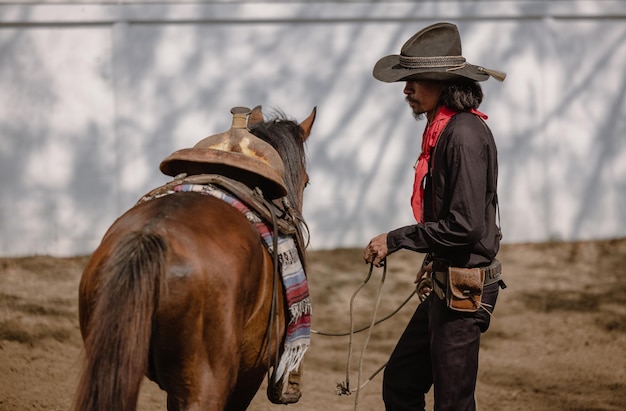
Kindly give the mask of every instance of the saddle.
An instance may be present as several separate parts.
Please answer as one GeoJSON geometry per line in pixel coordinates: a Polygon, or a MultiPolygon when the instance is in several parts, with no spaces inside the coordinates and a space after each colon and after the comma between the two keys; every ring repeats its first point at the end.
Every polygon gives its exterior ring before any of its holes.
{"type": "Polygon", "coordinates": [[[273,226],[275,232],[282,234],[295,234],[301,247],[302,243],[302,233],[297,217],[298,213],[293,213],[287,197],[287,189],[284,180],[284,164],[278,152],[268,143],[248,131],[248,122],[255,114],[248,107],[233,107],[230,111],[232,115],[232,123],[229,131],[213,135],[202,139],[191,148],[177,150],[161,162],[160,169],[164,174],[173,176],[174,180],[156,189],[144,196],[140,201],[170,192],[171,188],[179,184],[213,184],[229,192],[259,214],[261,218],[273,226]]]}
{"type": "Polygon", "coordinates": [[[275,199],[283,197],[288,193],[284,181],[284,164],[279,154],[270,144],[250,133],[247,128],[248,117],[251,113],[250,109],[243,107],[235,107],[230,110],[233,117],[231,127],[229,131],[210,136],[201,140],[191,148],[177,150],[161,162],[160,169],[165,175],[174,176],[184,173],[188,175],[209,174],[222,175],[243,183],[252,188],[259,188],[266,198],[275,199]]]}

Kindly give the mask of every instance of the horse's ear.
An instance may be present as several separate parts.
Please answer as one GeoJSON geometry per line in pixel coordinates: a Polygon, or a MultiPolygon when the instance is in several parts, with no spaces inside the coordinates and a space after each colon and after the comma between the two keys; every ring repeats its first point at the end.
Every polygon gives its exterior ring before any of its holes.
{"type": "Polygon", "coordinates": [[[316,107],[314,107],[311,113],[308,118],[301,122],[300,125],[304,133],[303,137],[303,141],[306,141],[310,134],[316,115],[316,107]]]}
{"type": "Polygon", "coordinates": [[[262,105],[257,105],[259,106],[254,107],[251,112],[248,118],[248,126],[251,126],[264,121],[262,110],[262,105]]]}

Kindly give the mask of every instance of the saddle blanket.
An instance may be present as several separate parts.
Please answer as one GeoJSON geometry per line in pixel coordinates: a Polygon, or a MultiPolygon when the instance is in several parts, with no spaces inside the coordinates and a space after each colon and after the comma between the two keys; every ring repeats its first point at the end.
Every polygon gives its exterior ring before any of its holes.
{"type": "MultiPolygon", "coordinates": [[[[283,376],[298,368],[310,344],[311,316],[312,311],[307,280],[294,239],[290,236],[277,234],[277,251],[288,310],[288,322],[283,353],[274,372],[276,382],[280,382],[283,376]]],[[[213,185],[209,184],[180,184],[173,188],[173,192],[196,192],[218,198],[226,202],[241,212],[256,228],[260,234],[270,253],[274,253],[274,246],[273,231],[258,215],[237,198],[213,185]]]]}

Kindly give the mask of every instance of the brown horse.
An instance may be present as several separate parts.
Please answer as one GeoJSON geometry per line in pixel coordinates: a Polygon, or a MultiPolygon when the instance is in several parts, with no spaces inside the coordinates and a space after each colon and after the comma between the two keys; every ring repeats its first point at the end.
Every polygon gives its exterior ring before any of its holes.
{"type": "MultiPolygon", "coordinates": [[[[241,212],[220,199],[193,192],[180,192],[137,204],[114,222],[87,263],[79,287],[79,320],[85,347],[85,363],[78,387],[74,405],[74,410],[136,410],[140,385],[145,374],[166,391],[168,410],[245,410],[268,372],[268,363],[280,350],[285,331],[285,312],[278,310],[278,326],[272,326],[274,336],[269,335],[274,270],[273,259],[261,240],[259,233],[241,212]]],[[[257,124],[253,133],[273,145],[283,161],[288,200],[301,212],[303,191],[308,179],[305,168],[304,147],[315,118],[315,109],[301,125],[281,117],[257,124]]],[[[277,307],[283,307],[284,295],[278,291],[277,307]]],[[[253,111],[249,119],[263,119],[262,113],[253,111]]]]}

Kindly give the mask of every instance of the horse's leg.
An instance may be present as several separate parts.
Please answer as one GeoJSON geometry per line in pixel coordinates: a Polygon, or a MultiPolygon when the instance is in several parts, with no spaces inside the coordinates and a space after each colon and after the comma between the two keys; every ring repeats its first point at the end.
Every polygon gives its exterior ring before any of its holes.
{"type": "Polygon", "coordinates": [[[221,411],[225,409],[228,396],[234,385],[234,378],[228,377],[236,374],[235,360],[230,353],[225,353],[219,361],[210,361],[201,357],[199,351],[194,354],[188,349],[190,356],[187,360],[185,369],[181,370],[187,377],[183,384],[169,384],[165,388],[168,393],[167,400],[167,411],[221,411]]]}
{"type": "Polygon", "coordinates": [[[276,352],[281,350],[284,336],[285,325],[284,298],[284,293],[282,281],[278,277],[275,291],[274,288],[274,275],[272,257],[263,247],[263,263],[260,271],[255,277],[259,280],[253,287],[255,294],[253,298],[254,303],[246,321],[245,330],[245,336],[241,348],[241,360],[238,380],[234,391],[228,404],[227,411],[239,411],[246,410],[262,383],[268,369],[268,360],[273,364],[276,357],[276,352]],[[272,314],[272,298],[277,298],[274,302],[277,311],[272,314]],[[268,319],[273,315],[273,323],[268,323],[268,319]],[[271,325],[272,331],[268,330],[271,325]]]}
{"type": "MultiPolygon", "coordinates": [[[[251,271],[251,267],[261,267],[264,259],[257,232],[251,231],[249,240],[238,238],[239,246],[252,251],[244,256],[233,257],[230,253],[212,252],[210,244],[199,248],[204,251],[201,256],[192,254],[198,248],[177,244],[172,244],[168,279],[169,291],[168,298],[159,305],[155,327],[151,357],[153,377],[168,394],[168,411],[200,410],[205,411],[221,411],[226,409],[229,395],[235,388],[240,370],[242,342],[250,309],[248,305],[256,293],[256,286],[251,287],[250,279],[258,278],[259,274],[251,271]],[[249,241],[253,243],[245,247],[241,245],[249,241]]],[[[258,352],[259,341],[255,341],[255,352],[258,352]]],[[[243,220],[246,229],[250,230],[247,220],[243,220]]]]}
{"type": "MultiPolygon", "coordinates": [[[[236,311],[233,303],[227,303],[214,296],[215,292],[211,290],[195,276],[187,276],[170,282],[170,297],[167,303],[159,306],[158,321],[153,341],[152,357],[154,365],[154,377],[159,384],[168,394],[167,406],[169,411],[220,411],[224,410],[228,396],[235,384],[239,359],[239,354],[232,348],[238,346],[241,335],[232,331],[232,326],[237,324],[236,311]]],[[[224,286],[219,288],[225,298],[228,293],[224,286]]]]}
{"type": "MultiPolygon", "coordinates": [[[[207,328],[207,324],[203,324],[202,318],[203,304],[199,304],[197,311],[190,306],[188,311],[172,318],[169,325],[168,335],[163,337],[159,335],[154,341],[153,355],[158,362],[155,368],[156,378],[160,385],[168,394],[167,406],[169,411],[221,411],[225,409],[228,396],[235,384],[239,359],[238,354],[231,349],[237,346],[239,337],[231,332],[230,326],[236,320],[226,315],[215,318],[215,309],[212,315],[221,325],[212,324],[207,328]]],[[[160,317],[159,329],[164,325],[160,317]]]]}

